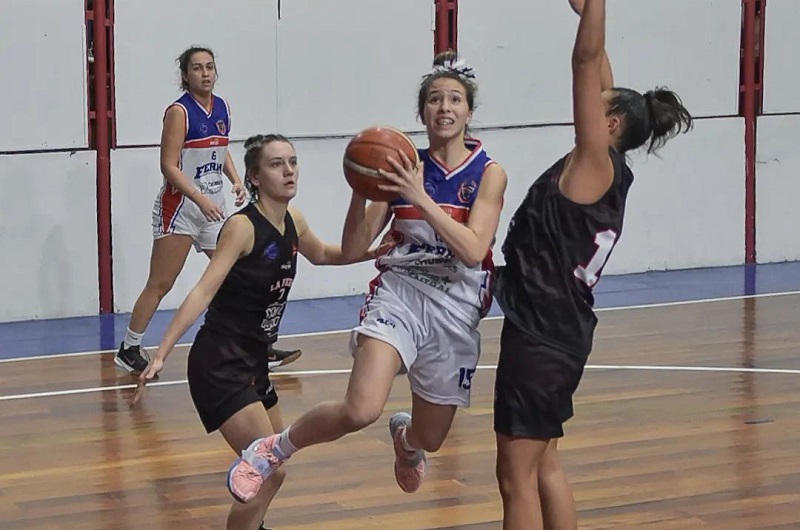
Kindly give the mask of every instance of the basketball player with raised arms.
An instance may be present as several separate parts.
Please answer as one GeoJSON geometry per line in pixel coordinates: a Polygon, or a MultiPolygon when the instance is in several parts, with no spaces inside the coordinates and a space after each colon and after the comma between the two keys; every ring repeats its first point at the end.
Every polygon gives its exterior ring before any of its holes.
{"type": "Polygon", "coordinates": [[[692,128],[692,118],[675,93],[661,88],[643,93],[614,86],[605,49],[606,0],[570,0],[573,7],[581,16],[572,56],[575,146],[534,181],[511,221],[503,247],[505,266],[499,267],[495,295],[505,315],[495,385],[494,420],[497,448],[496,472],[503,505],[503,530],[577,529],[577,517],[574,498],[557,453],[557,440],[564,436],[563,423],[574,415],[572,398],[582,376],[591,349],[597,320],[593,310],[593,289],[622,231],[626,200],[633,178],[625,154],[644,145],[651,154],[673,137],[692,128]]]}
{"type": "MultiPolygon", "coordinates": [[[[266,352],[267,346],[276,340],[279,327],[295,277],[298,251],[314,265],[338,265],[375,258],[376,250],[365,251],[353,259],[344,255],[339,247],[325,244],[310,230],[304,216],[288,205],[296,193],[299,174],[295,150],[289,140],[280,135],[256,135],[245,141],[245,181],[253,201],[231,217],[223,224],[217,247],[203,275],[178,309],[150,363],[141,375],[131,403],[136,404],[144,394],[146,384],[160,372],[177,341],[207,308],[204,322],[189,352],[187,371],[190,395],[207,433],[218,431],[239,456],[253,440],[283,429],[277,395],[270,381],[266,352]]],[[[255,502],[245,505],[234,502],[226,525],[229,530],[258,530],[267,509],[283,480],[283,473],[271,475],[255,502]]]]}
{"type": "Polygon", "coordinates": [[[471,381],[480,355],[480,337],[477,326],[491,304],[492,263],[490,250],[499,221],[507,179],[505,171],[488,157],[479,141],[464,138],[472,115],[477,88],[472,71],[451,52],[436,57],[433,71],[423,79],[418,96],[418,115],[428,132],[429,148],[418,150],[421,162],[417,168],[404,154],[402,160],[388,159],[397,172],[383,175],[387,180],[380,189],[396,192],[400,197],[392,202],[373,202],[367,207],[365,198],[353,193],[343,232],[342,251],[351,258],[362,255],[391,219],[391,237],[397,245],[375,262],[381,272],[372,282],[359,323],[351,335],[354,363],[344,399],[318,404],[280,434],[254,440],[244,457],[233,463],[228,476],[228,487],[235,498],[245,503],[256,496],[262,484],[298,449],[334,440],[367,427],[380,417],[397,374],[407,372],[412,394],[411,415],[403,412],[392,415],[389,426],[395,454],[394,473],[401,490],[414,493],[420,486],[426,471],[425,452],[437,452],[448,434],[457,408],[469,406],[471,381]]]}
{"type": "MultiPolygon", "coordinates": [[[[177,58],[184,94],[168,107],[164,116],[161,141],[160,164],[164,182],[156,198],[152,214],[153,242],[148,279],[134,306],[126,335],[115,357],[115,364],[129,372],[137,375],[147,366],[148,360],[141,346],[143,334],[163,298],[169,291],[183,268],[191,246],[211,257],[216,247],[218,234],[227,213],[223,192],[223,174],[231,181],[237,207],[245,202],[245,191],[228,150],[231,119],[228,102],[213,92],[217,77],[215,56],[211,49],[203,47],[190,47],[177,58]]],[[[296,359],[300,353],[272,349],[277,365],[296,359]]]]}

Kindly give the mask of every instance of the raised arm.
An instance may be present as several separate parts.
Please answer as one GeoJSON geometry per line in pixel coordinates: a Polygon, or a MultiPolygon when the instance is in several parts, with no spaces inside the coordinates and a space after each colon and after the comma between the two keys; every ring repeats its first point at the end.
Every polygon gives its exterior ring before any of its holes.
{"type": "Polygon", "coordinates": [[[425,218],[434,228],[439,236],[465,265],[472,267],[479,265],[485,258],[495,238],[503,203],[503,199],[507,183],[507,175],[501,166],[494,164],[485,169],[476,198],[470,210],[468,221],[465,225],[457,222],[432,200],[422,203],[421,210],[425,218]]]}
{"type": "Polygon", "coordinates": [[[470,210],[469,217],[466,223],[459,222],[437,204],[424,190],[424,168],[421,163],[416,169],[409,159],[403,154],[401,163],[388,156],[387,160],[396,170],[395,174],[381,173],[393,184],[381,185],[381,189],[402,193],[408,202],[416,207],[423,217],[460,260],[470,268],[482,263],[495,237],[503,202],[507,181],[505,170],[495,163],[485,168],[476,198],[470,210]]]}
{"type": "Polygon", "coordinates": [[[568,164],[559,181],[561,192],[568,198],[578,203],[589,204],[596,202],[606,193],[613,181],[613,166],[609,154],[609,127],[603,95],[603,66],[607,61],[605,53],[605,36],[606,0],[585,0],[572,55],[573,89],[573,112],[576,144],[568,164]]]}
{"type": "Polygon", "coordinates": [[[345,265],[369,260],[375,258],[377,254],[377,249],[372,249],[366,250],[359,255],[353,257],[345,255],[339,245],[335,245],[327,244],[320,240],[316,235],[309,227],[304,215],[298,210],[294,208],[290,208],[290,212],[293,218],[298,237],[298,252],[305,257],[314,265],[345,265]]]}
{"type": "Polygon", "coordinates": [[[365,254],[378,235],[386,226],[390,219],[389,204],[384,202],[374,202],[366,207],[366,199],[353,192],[351,198],[351,202],[346,217],[343,229],[341,247],[341,251],[345,259],[352,262],[357,261],[365,254]]]}
{"type": "MultiPolygon", "coordinates": [[[[613,73],[609,58],[605,49],[603,50],[603,62],[601,68],[601,87],[603,91],[614,88],[613,73]]],[[[583,9],[585,4],[585,0],[568,0],[571,8],[579,17],[582,16],[583,9]]]]}

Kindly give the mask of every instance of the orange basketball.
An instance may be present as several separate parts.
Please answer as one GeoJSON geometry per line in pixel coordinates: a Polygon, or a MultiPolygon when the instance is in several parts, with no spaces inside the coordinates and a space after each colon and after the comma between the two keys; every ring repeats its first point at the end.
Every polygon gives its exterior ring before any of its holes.
{"type": "Polygon", "coordinates": [[[378,185],[388,181],[384,180],[377,171],[381,169],[391,173],[395,172],[394,168],[385,159],[390,156],[402,164],[401,151],[415,164],[419,164],[419,158],[416,146],[410,138],[401,131],[390,127],[372,127],[364,130],[351,139],[346,149],[343,160],[343,168],[346,179],[351,188],[361,196],[373,201],[387,202],[396,198],[396,194],[378,189],[378,185]]]}

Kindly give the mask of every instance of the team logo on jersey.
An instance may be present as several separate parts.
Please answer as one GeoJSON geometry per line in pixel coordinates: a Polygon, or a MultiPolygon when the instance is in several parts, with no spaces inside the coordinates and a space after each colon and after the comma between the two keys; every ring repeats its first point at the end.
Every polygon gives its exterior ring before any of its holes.
{"type": "Polygon", "coordinates": [[[206,123],[201,123],[199,127],[200,129],[201,134],[206,135],[208,134],[208,127],[206,123]]]}
{"type": "Polygon", "coordinates": [[[219,119],[216,123],[217,128],[220,134],[225,135],[227,130],[225,121],[219,119]]]}
{"type": "Polygon", "coordinates": [[[459,202],[466,204],[471,201],[478,187],[477,183],[474,181],[465,181],[460,184],[458,191],[457,196],[459,202]]]}
{"type": "Polygon", "coordinates": [[[432,197],[434,196],[437,190],[437,186],[433,183],[427,180],[424,184],[424,188],[427,194],[432,197]]]}
{"type": "Polygon", "coordinates": [[[275,242],[271,242],[265,249],[262,256],[265,261],[272,262],[278,257],[279,253],[279,245],[275,242]]]}

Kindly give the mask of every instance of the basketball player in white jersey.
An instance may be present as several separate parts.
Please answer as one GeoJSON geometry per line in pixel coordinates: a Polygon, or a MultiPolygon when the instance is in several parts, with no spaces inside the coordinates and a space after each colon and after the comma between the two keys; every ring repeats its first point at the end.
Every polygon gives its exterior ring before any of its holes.
{"type": "Polygon", "coordinates": [[[394,475],[403,492],[417,491],[426,473],[425,451],[436,452],[445,440],[458,406],[469,407],[471,382],[480,354],[480,336],[476,328],[491,304],[492,263],[490,249],[498,226],[507,180],[505,171],[488,157],[477,140],[464,140],[467,126],[472,116],[476,87],[472,72],[451,51],[434,59],[434,71],[424,78],[419,92],[418,115],[427,128],[430,148],[418,150],[422,164],[415,168],[410,160],[389,160],[395,168],[382,189],[396,192],[400,198],[390,203],[374,202],[367,207],[365,199],[353,193],[343,232],[342,250],[350,258],[364,253],[390,220],[395,247],[376,262],[381,272],[374,281],[352,338],[354,364],[344,400],[320,403],[282,433],[255,440],[230,469],[227,486],[235,498],[245,503],[255,497],[265,479],[298,449],[333,440],[367,427],[380,417],[397,373],[407,372],[412,392],[412,414],[397,413],[390,419],[390,431],[395,452],[394,475]]]}
{"type": "Polygon", "coordinates": [[[217,76],[214,54],[209,48],[191,47],[182,53],[177,60],[181,74],[181,86],[185,93],[167,108],[163,122],[160,157],[160,165],[164,180],[153,209],[153,243],[148,281],[134,306],[126,336],[115,358],[115,364],[136,375],[146,368],[148,362],[140,347],[143,333],[164,296],[169,292],[182,269],[192,245],[210,257],[216,247],[217,236],[226,216],[226,208],[223,193],[223,175],[230,179],[237,206],[243,204],[246,194],[228,150],[230,115],[227,102],[213,92],[217,76]]]}

